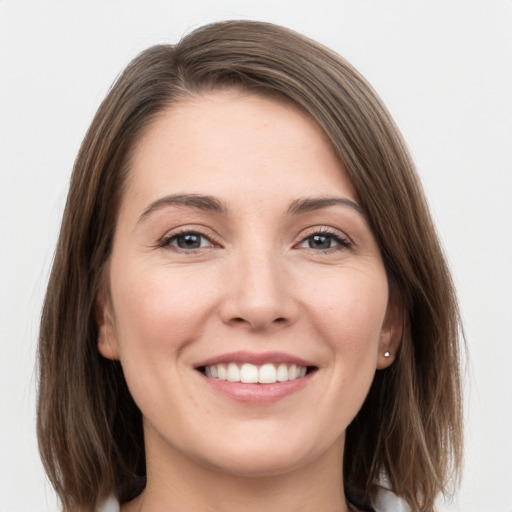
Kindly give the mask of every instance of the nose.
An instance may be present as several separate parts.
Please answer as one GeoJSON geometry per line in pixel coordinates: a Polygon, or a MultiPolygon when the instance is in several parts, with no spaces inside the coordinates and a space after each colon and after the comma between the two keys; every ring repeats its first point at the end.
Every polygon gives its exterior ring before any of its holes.
{"type": "Polygon", "coordinates": [[[270,249],[261,251],[246,252],[237,257],[226,278],[224,299],[221,309],[222,321],[233,326],[239,326],[251,331],[275,331],[295,322],[298,316],[298,306],[293,293],[294,285],[285,265],[279,256],[270,249]]]}

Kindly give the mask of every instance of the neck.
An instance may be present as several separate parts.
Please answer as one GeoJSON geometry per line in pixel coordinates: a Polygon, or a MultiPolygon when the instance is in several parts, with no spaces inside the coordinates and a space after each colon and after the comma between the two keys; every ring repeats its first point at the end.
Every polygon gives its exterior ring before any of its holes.
{"type": "Polygon", "coordinates": [[[122,507],[122,512],[166,512],[186,510],[190,512],[201,512],[214,510],[218,512],[294,512],[298,510],[305,512],[348,512],[343,489],[342,461],[343,457],[343,439],[339,439],[339,444],[315,460],[306,462],[297,467],[275,472],[271,475],[244,475],[236,474],[192,460],[170,447],[154,453],[150,445],[146,447],[147,459],[147,486],[143,493],[136,499],[122,507]]]}

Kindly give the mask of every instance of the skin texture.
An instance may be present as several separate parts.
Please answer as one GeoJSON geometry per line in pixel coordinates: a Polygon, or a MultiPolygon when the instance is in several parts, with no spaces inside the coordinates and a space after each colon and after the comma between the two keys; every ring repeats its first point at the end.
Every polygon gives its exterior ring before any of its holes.
{"type": "Polygon", "coordinates": [[[289,207],[304,198],[341,198],[357,204],[356,193],[321,130],[297,108],[282,101],[234,91],[227,91],[192,97],[160,115],[138,141],[133,153],[129,177],[121,205],[108,272],[108,293],[98,298],[99,349],[103,356],[121,361],[129,388],[143,414],[149,483],[143,495],[123,506],[123,512],[173,510],[206,511],[347,511],[342,486],[344,431],[362,405],[376,370],[391,365],[400,338],[401,316],[388,300],[388,284],[380,252],[364,214],[351,205],[337,204],[292,214],[289,207]],[[277,351],[304,359],[316,369],[299,389],[276,400],[242,401],[218,391],[196,367],[200,361],[238,351],[260,354],[277,351]],[[180,199],[181,204],[154,204],[165,197],[178,194],[210,195],[222,203],[223,211],[213,211],[180,199]],[[179,248],[184,233],[201,233],[197,249],[179,248]],[[311,245],[316,233],[329,248],[311,245]]]}

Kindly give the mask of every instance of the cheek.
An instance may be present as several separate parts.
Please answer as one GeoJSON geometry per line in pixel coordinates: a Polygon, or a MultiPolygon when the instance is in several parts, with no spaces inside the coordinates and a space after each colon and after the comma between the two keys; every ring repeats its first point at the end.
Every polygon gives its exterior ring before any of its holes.
{"type": "Polygon", "coordinates": [[[163,402],[171,408],[178,407],[184,395],[191,404],[195,399],[193,395],[180,387],[180,379],[186,369],[180,355],[185,348],[200,338],[205,324],[205,317],[212,309],[215,302],[211,294],[204,293],[204,278],[190,272],[178,271],[165,266],[149,267],[117,264],[115,272],[111,273],[111,291],[115,317],[115,335],[119,349],[120,359],[128,386],[133,397],[145,417],[153,417],[160,412],[163,402]],[[169,389],[181,389],[178,395],[169,392],[169,389]]]}
{"type": "Polygon", "coordinates": [[[316,328],[321,330],[335,352],[337,356],[344,357],[348,354],[358,355],[362,358],[369,354],[375,355],[387,307],[388,295],[387,279],[384,270],[378,266],[371,272],[362,272],[352,268],[333,273],[330,280],[324,282],[322,288],[316,286],[306,295],[312,297],[307,306],[315,320],[316,328]]]}
{"type": "Polygon", "coordinates": [[[155,352],[158,356],[163,352],[174,352],[181,346],[199,336],[204,316],[213,307],[214,299],[211,293],[212,286],[208,286],[208,277],[195,275],[189,271],[172,271],[164,265],[159,267],[145,268],[139,265],[137,269],[132,269],[118,265],[118,271],[111,276],[112,299],[115,313],[115,329],[122,356],[128,351],[140,353],[144,351],[144,357],[148,357],[155,352]]]}

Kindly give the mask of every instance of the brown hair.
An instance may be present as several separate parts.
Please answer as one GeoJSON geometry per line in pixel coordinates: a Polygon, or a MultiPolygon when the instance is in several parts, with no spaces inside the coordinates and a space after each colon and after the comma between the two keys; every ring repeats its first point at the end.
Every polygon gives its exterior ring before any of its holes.
{"type": "Polygon", "coordinates": [[[377,372],[367,399],[347,431],[344,464],[345,489],[364,504],[370,505],[383,476],[391,489],[408,502],[414,511],[433,512],[435,498],[460,467],[462,438],[459,357],[460,322],[454,289],[413,163],[391,117],[367,82],[341,57],[303,36],[272,24],[244,21],[228,21],[205,26],[189,34],[176,45],[158,45],[147,50],[132,61],[113,86],[100,107],[86,135],[76,161],[42,315],[39,350],[40,378],[38,410],[38,432],[41,455],[50,479],[62,501],[65,511],[92,511],[98,502],[113,492],[124,502],[140,493],[145,483],[145,462],[141,414],[129,394],[119,363],[102,358],[97,349],[97,329],[94,318],[95,299],[102,284],[102,273],[109,257],[121,194],[129,166],[129,152],[145,127],[164,109],[188,96],[229,86],[289,99],[314,118],[328,136],[353,184],[379,244],[392,289],[404,306],[404,334],[396,361],[387,369],[377,372]]]}

